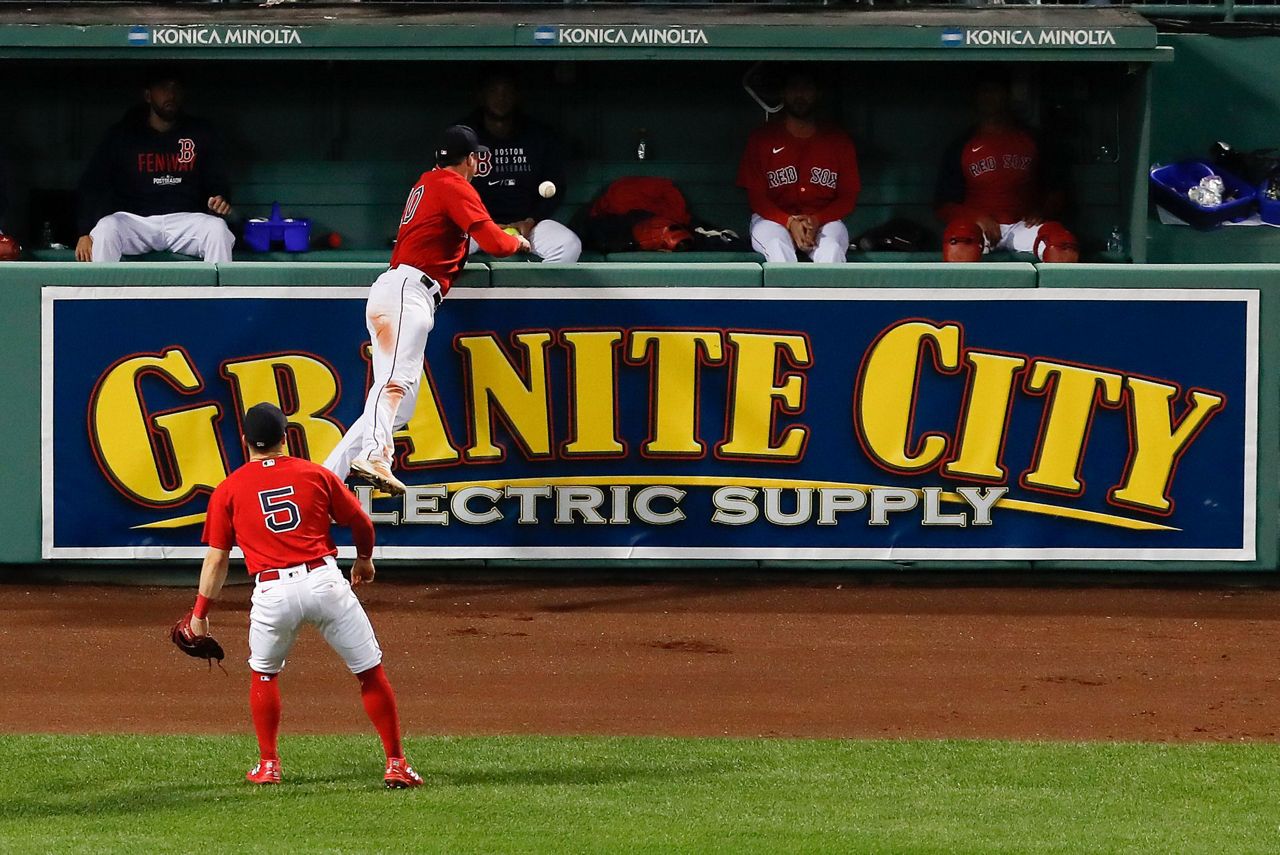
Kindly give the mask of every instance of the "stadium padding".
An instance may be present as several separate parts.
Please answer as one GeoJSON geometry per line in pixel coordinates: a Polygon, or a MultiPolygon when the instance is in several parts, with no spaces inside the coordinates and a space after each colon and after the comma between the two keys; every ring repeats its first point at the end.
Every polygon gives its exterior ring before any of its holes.
{"type": "Polygon", "coordinates": [[[936,262],[932,263],[830,264],[801,264],[767,263],[762,266],[765,287],[868,287],[891,288],[975,287],[992,288],[1036,288],[1036,268],[1030,264],[1017,262],[961,264],[936,262]]]}
{"type": "Polygon", "coordinates": [[[761,287],[763,282],[761,265],[748,263],[732,263],[707,265],[659,264],[621,265],[608,263],[562,264],[529,264],[496,262],[491,265],[493,287],[721,287],[728,288],[761,287]]]}
{"type": "MultiPolygon", "coordinates": [[[[362,263],[332,264],[328,263],[297,263],[286,265],[270,262],[235,262],[218,266],[218,281],[222,286],[248,286],[271,287],[294,286],[349,287],[368,287],[386,268],[386,264],[362,263]]],[[[484,264],[469,264],[455,284],[467,287],[487,287],[490,283],[490,271],[484,264]]]]}

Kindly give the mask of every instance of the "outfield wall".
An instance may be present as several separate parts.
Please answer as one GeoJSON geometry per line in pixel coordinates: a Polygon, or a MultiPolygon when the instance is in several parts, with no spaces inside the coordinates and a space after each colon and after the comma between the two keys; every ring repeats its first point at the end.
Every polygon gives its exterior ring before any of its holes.
{"type": "MultiPolygon", "coordinates": [[[[471,267],[442,312],[429,346],[427,395],[402,438],[414,506],[366,498],[379,519],[385,559],[489,562],[731,561],[740,566],[974,567],[1225,570],[1272,570],[1277,568],[1277,312],[1280,266],[793,265],[594,264],[570,267],[496,263],[471,267]],[[977,500],[1001,494],[992,526],[977,500]],[[547,490],[544,498],[513,496],[512,485],[547,490]]],[[[195,559],[206,490],[239,462],[236,423],[245,399],[275,395],[299,410],[297,442],[321,458],[359,409],[363,393],[361,290],[380,265],[146,264],[22,264],[0,269],[0,309],[9,329],[3,354],[8,402],[2,422],[10,511],[0,518],[3,561],[195,559]],[[191,377],[161,376],[179,364],[191,377]]]]}

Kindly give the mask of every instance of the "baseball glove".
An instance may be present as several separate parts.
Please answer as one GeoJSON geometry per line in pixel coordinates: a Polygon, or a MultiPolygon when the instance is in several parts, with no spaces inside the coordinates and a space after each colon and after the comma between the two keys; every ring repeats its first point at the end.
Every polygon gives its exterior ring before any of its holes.
{"type": "Polygon", "coordinates": [[[171,631],[171,640],[182,652],[192,657],[206,660],[211,668],[215,659],[221,668],[221,663],[225,656],[223,649],[219,643],[210,635],[198,636],[193,633],[190,623],[193,616],[193,611],[188,611],[174,626],[171,631]]]}

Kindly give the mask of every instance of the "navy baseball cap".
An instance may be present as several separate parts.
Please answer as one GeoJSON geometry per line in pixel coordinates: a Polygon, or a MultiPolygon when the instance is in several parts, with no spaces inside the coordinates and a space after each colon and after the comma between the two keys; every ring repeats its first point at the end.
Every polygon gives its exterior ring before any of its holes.
{"type": "Polygon", "coordinates": [[[471,153],[485,154],[489,153],[489,149],[479,143],[475,130],[468,125],[453,125],[446,129],[435,151],[436,163],[451,163],[460,161],[471,153]]]}
{"type": "Polygon", "coordinates": [[[275,405],[264,402],[252,407],[246,412],[243,423],[245,440],[256,449],[273,448],[284,438],[288,420],[281,410],[275,405]]]}

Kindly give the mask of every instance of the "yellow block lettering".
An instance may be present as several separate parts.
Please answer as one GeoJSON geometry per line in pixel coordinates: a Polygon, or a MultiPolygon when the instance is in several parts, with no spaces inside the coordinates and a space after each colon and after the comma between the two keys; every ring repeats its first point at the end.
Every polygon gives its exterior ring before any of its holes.
{"type": "Polygon", "coordinates": [[[299,457],[318,461],[324,460],[342,438],[342,428],[326,415],[338,399],[337,377],[329,366],[315,357],[299,354],[278,354],[269,356],[229,361],[223,365],[222,373],[231,382],[233,391],[242,413],[258,403],[267,402],[280,407],[298,432],[291,435],[301,446],[290,450],[299,457]]]}
{"type": "Polygon", "coordinates": [[[1171,404],[1177,392],[1176,386],[1130,376],[1126,380],[1132,407],[1131,429],[1133,446],[1124,482],[1110,493],[1113,501],[1167,514],[1173,509],[1169,494],[1174,467],[1197,434],[1226,403],[1225,395],[1195,390],[1188,395],[1189,406],[1174,427],[1171,404]]]}
{"type": "Polygon", "coordinates": [[[800,459],[810,431],[804,426],[787,427],[776,444],[773,440],[777,405],[786,413],[799,413],[803,406],[803,375],[789,373],[779,386],[776,382],[779,357],[784,356],[794,367],[811,365],[807,339],[800,335],[776,335],[756,333],[730,332],[727,337],[734,350],[734,370],[727,440],[720,445],[718,451],[723,456],[787,459],[800,459]]]}
{"type": "Polygon", "coordinates": [[[934,465],[946,451],[948,438],[945,434],[929,433],[922,437],[917,451],[910,451],[912,428],[922,350],[927,345],[933,349],[935,366],[950,373],[958,369],[961,335],[959,325],[953,324],[935,325],[925,321],[907,321],[887,330],[871,347],[864,359],[855,406],[857,427],[866,450],[886,469],[909,472],[924,470],[934,465]]]}
{"type": "Polygon", "coordinates": [[[90,404],[90,438],[99,461],[117,489],[144,503],[159,506],[181,503],[199,489],[213,489],[226,477],[227,459],[215,427],[221,414],[217,405],[209,404],[152,416],[146,408],[141,389],[143,378],[152,375],[185,394],[200,392],[205,385],[183,350],[173,347],[158,354],[139,355],[119,362],[100,380],[90,404]]]}
{"type": "Polygon", "coordinates": [[[571,440],[564,445],[564,454],[574,456],[623,456],[626,450],[618,435],[616,404],[617,381],[616,350],[622,339],[622,332],[615,330],[571,331],[563,333],[563,339],[570,352],[571,377],[570,432],[571,440]]]}
{"type": "Polygon", "coordinates": [[[545,332],[515,333],[514,342],[522,349],[525,365],[524,375],[508,358],[499,342],[491,335],[460,336],[455,343],[467,363],[466,381],[468,385],[472,435],[472,443],[465,453],[467,460],[503,459],[506,450],[495,442],[492,415],[496,414],[505,421],[515,439],[529,458],[550,456],[551,414],[548,400],[546,351],[552,336],[545,332]]]}
{"type": "Polygon", "coordinates": [[[654,366],[651,375],[651,433],[642,450],[648,454],[661,455],[702,456],[706,446],[697,436],[700,365],[723,362],[723,340],[720,331],[686,330],[637,330],[632,333],[628,355],[629,360],[638,364],[648,360],[652,350],[654,366]]]}
{"type": "Polygon", "coordinates": [[[1079,475],[1090,425],[1094,416],[1096,402],[1114,408],[1121,403],[1123,377],[1119,374],[1083,367],[1038,360],[1033,366],[1026,387],[1029,392],[1043,393],[1052,385],[1052,391],[1042,424],[1040,444],[1033,469],[1023,475],[1023,485],[1074,494],[1084,491],[1079,475]]]}
{"type": "Polygon", "coordinates": [[[404,428],[394,434],[395,438],[408,440],[409,450],[403,459],[406,466],[429,466],[453,462],[458,459],[459,454],[450,439],[442,413],[439,398],[429,370],[424,370],[413,412],[404,428]]]}
{"type": "Polygon", "coordinates": [[[1008,473],[1000,460],[1007,430],[1014,378],[1026,364],[1026,358],[970,350],[964,357],[970,367],[971,374],[966,403],[958,436],[958,447],[954,459],[943,466],[943,473],[953,476],[1003,481],[1008,473]]]}

